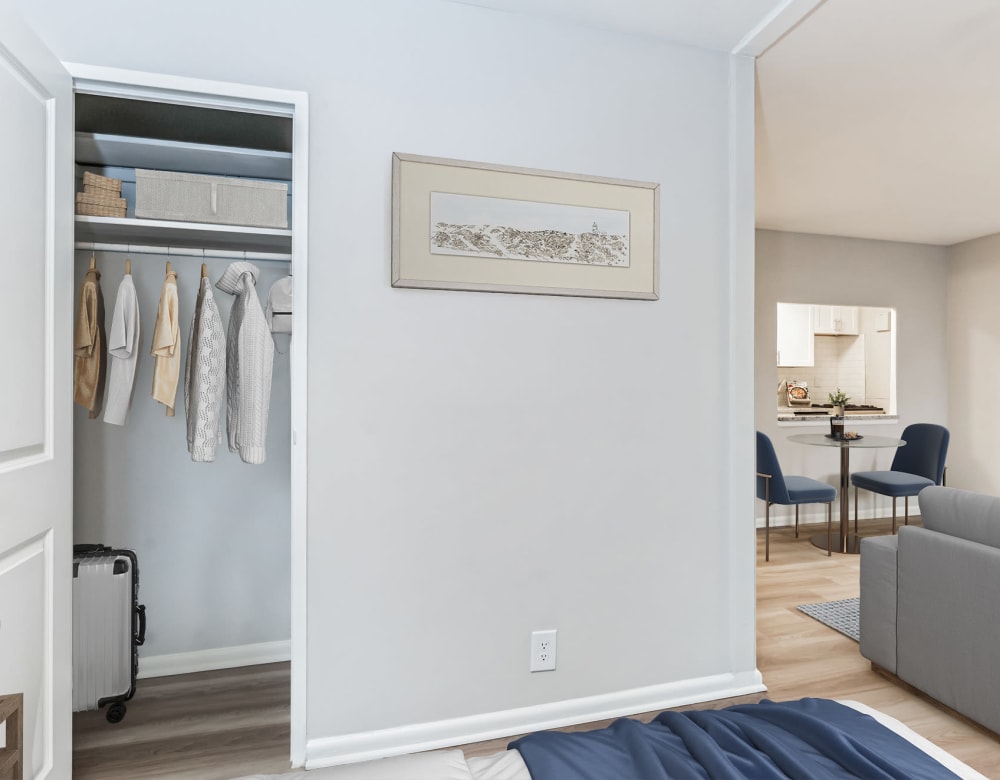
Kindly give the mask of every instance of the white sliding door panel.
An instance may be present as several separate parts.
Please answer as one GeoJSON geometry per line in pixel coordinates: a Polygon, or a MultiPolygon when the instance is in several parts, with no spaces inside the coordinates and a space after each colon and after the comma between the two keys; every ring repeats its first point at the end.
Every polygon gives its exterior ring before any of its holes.
{"type": "Polygon", "coordinates": [[[67,72],[21,20],[9,0],[0,0],[0,105],[4,106],[0,129],[0,169],[5,179],[0,191],[0,268],[5,300],[0,308],[0,330],[4,337],[4,364],[0,385],[0,694],[24,694],[23,742],[24,777],[39,780],[71,777],[72,641],[72,351],[73,275],[72,271],[73,161],[72,83],[67,72]]]}
{"type": "Polygon", "coordinates": [[[46,259],[47,173],[50,148],[48,126],[48,95],[42,92],[39,86],[18,70],[18,65],[0,51],[0,101],[6,116],[17,118],[14,122],[0,122],[0,168],[7,180],[0,190],[0,212],[3,216],[3,247],[0,251],[3,279],[17,282],[7,288],[4,305],[0,307],[0,332],[5,333],[5,381],[0,382],[0,409],[17,412],[6,416],[0,430],[0,458],[7,459],[26,452],[39,452],[43,449],[45,431],[46,343],[47,310],[44,306],[47,264],[46,259]],[[9,171],[25,171],[27,175],[13,176],[9,171]]]}

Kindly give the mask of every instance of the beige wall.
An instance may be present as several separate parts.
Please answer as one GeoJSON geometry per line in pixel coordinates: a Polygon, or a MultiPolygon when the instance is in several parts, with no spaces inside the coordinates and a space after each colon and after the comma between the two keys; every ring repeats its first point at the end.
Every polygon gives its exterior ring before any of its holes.
{"type": "MultiPolygon", "coordinates": [[[[776,338],[776,302],[883,307],[894,308],[897,345],[897,401],[899,422],[873,428],[878,435],[899,435],[908,422],[934,422],[948,425],[947,249],[935,246],[758,230],[756,240],[756,315],[755,336],[756,414],[757,428],[772,437],[784,471],[838,484],[839,462],[834,451],[791,443],[786,438],[795,432],[823,432],[823,426],[778,427],[774,406],[775,392],[774,346],[776,338]]],[[[890,467],[893,450],[873,449],[852,452],[851,471],[890,467]]],[[[888,501],[868,497],[862,502],[862,516],[888,511],[888,501]]],[[[763,504],[757,501],[757,518],[763,518],[763,504]]],[[[779,524],[783,519],[783,508],[776,508],[779,524]]]]}
{"type": "Polygon", "coordinates": [[[1000,289],[1000,235],[993,235],[951,247],[949,251],[948,307],[949,395],[949,416],[951,435],[947,477],[949,485],[1000,495],[1000,438],[996,434],[994,397],[1000,388],[1000,320],[997,310],[997,296],[1000,289]]]}

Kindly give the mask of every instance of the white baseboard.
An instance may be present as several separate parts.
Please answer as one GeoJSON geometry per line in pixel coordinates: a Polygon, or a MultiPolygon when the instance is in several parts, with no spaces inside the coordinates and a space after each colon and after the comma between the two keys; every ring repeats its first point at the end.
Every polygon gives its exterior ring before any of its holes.
{"type": "Polygon", "coordinates": [[[306,747],[305,769],[314,769],[466,744],[542,730],[682,706],[690,704],[758,693],[766,690],[759,670],[750,673],[719,675],[509,710],[367,732],[308,740],[306,747]]]}
{"type": "Polygon", "coordinates": [[[289,661],[291,657],[290,640],[262,643],[154,656],[144,656],[140,649],[138,673],[138,678],[148,678],[270,663],[289,661]]]}
{"type": "MultiPolygon", "coordinates": [[[[794,527],[794,506],[772,505],[771,516],[771,528],[794,527]]],[[[800,525],[806,524],[813,525],[821,524],[825,526],[826,520],[825,507],[818,509],[822,505],[810,504],[800,508],[800,525]]],[[[891,498],[885,505],[872,508],[869,501],[869,508],[859,507],[858,519],[862,524],[865,520],[891,518],[891,498]]],[[[918,516],[920,512],[918,500],[914,496],[909,503],[909,512],[911,516],[918,516]]],[[[903,502],[897,502],[897,520],[899,525],[903,525],[904,511],[903,502]]],[[[765,528],[765,518],[761,515],[754,518],[757,530],[765,528]]],[[[835,504],[832,518],[835,528],[839,522],[839,505],[835,504]]],[[[853,493],[849,507],[849,520],[854,524],[853,493]]]]}

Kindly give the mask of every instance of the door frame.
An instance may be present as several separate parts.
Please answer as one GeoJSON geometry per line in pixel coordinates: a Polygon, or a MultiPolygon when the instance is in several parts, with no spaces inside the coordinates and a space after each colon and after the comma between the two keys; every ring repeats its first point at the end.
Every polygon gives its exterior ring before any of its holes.
{"type": "Polygon", "coordinates": [[[293,338],[290,345],[291,457],[290,469],[291,519],[290,591],[291,595],[290,626],[291,697],[290,716],[290,757],[292,766],[301,766],[305,760],[307,736],[307,560],[308,358],[307,310],[308,300],[308,94],[301,92],[73,63],[63,63],[73,80],[75,92],[141,99],[291,117],[293,132],[292,174],[292,266],[296,290],[292,319],[293,338]]]}

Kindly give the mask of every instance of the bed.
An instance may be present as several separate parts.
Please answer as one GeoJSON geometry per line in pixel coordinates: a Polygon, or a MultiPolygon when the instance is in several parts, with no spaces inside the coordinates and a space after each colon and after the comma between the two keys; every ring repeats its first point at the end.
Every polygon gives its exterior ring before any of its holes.
{"type": "Polygon", "coordinates": [[[236,780],[609,780],[666,780],[670,778],[736,779],[741,778],[897,778],[901,780],[942,780],[955,777],[965,780],[987,780],[984,776],[891,717],[858,702],[808,698],[787,702],[765,701],[715,710],[665,711],[648,724],[623,718],[604,729],[574,732],[538,732],[513,741],[507,750],[490,756],[466,758],[461,750],[440,750],[358,764],[277,775],[250,775],[236,780]]]}

